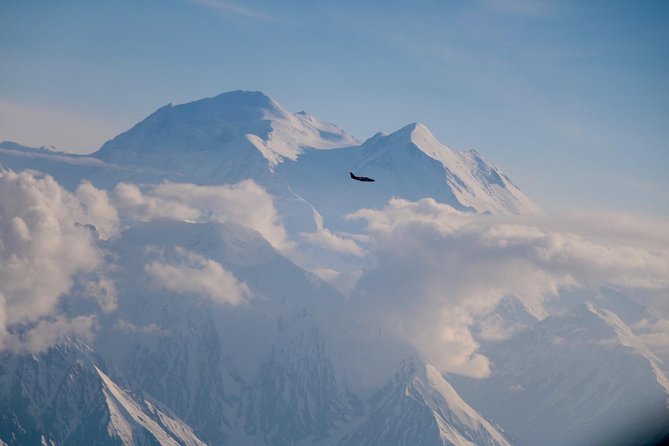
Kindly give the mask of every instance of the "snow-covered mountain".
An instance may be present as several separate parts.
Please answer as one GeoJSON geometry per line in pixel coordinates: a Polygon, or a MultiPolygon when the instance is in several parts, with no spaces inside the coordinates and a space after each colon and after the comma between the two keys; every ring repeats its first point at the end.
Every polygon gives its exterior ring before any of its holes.
{"type": "MultiPolygon", "coordinates": [[[[93,336],[84,340],[70,338],[40,353],[0,352],[0,444],[41,444],[428,445],[579,444],[617,434],[615,426],[631,427],[629,438],[649,441],[666,426],[669,386],[657,358],[637,340],[628,325],[650,318],[647,308],[605,291],[594,300],[576,293],[545,303],[549,317],[540,321],[517,298],[506,296],[493,313],[511,339],[481,342],[481,350],[493,363],[490,377],[476,381],[441,373],[423,350],[375,320],[386,296],[366,296],[363,288],[346,297],[321,277],[360,277],[375,260],[365,256],[372,236],[345,215],[364,208],[383,209],[394,196],[414,201],[429,197],[454,209],[443,218],[493,218],[486,214],[534,214],[540,209],[497,168],[475,151],[459,152],[439,142],[423,124],[413,123],[391,134],[377,134],[362,144],[344,131],[302,112],[293,114],[262,93],[237,91],[185,104],[165,106],[90,155],[72,155],[47,148],[32,148],[0,142],[0,175],[11,169],[44,172],[72,194],[50,183],[48,199],[64,201],[63,209],[76,213],[76,234],[89,236],[98,266],[69,279],[70,290],[59,298],[53,323],[81,316],[91,317],[93,336]],[[374,184],[351,181],[349,172],[376,178],[374,184]]],[[[0,215],[0,228],[12,237],[0,250],[30,241],[30,229],[11,215],[0,215]]],[[[380,277],[403,298],[422,302],[409,287],[396,286],[393,277],[380,277]]],[[[31,330],[34,320],[11,330],[31,330]]],[[[490,327],[480,320],[477,335],[490,327]]],[[[443,336],[457,338],[462,332],[444,332],[443,336]]],[[[31,204],[31,215],[40,215],[40,208],[31,204]]]]}
{"type": "Polygon", "coordinates": [[[432,365],[407,361],[383,387],[370,400],[373,404],[367,415],[350,432],[345,434],[342,444],[351,445],[404,444],[425,445],[452,445],[459,446],[482,445],[506,445],[510,444],[495,427],[467,404],[437,370],[432,365]]]}
{"type": "MultiPolygon", "coordinates": [[[[78,343],[54,348],[41,355],[6,354],[0,378],[8,408],[0,437],[9,444],[24,444],[40,434],[55,444],[71,444],[98,437],[101,444],[198,444],[277,445],[310,444],[379,444],[508,445],[502,433],[466,404],[432,366],[398,348],[392,358],[385,358],[386,368],[370,371],[375,376],[363,386],[358,370],[368,369],[369,351],[361,358],[353,353],[364,343],[378,344],[357,323],[346,303],[333,288],[281,256],[256,231],[234,224],[176,222],[167,220],[138,225],[105,244],[116,265],[111,276],[118,290],[117,308],[111,313],[99,315],[99,331],[91,347],[78,343]],[[249,299],[237,304],[221,304],[198,291],[149,280],[146,273],[156,266],[202,258],[220,265],[248,288],[249,299]],[[55,408],[69,422],[40,421],[49,415],[34,412],[66,397],[68,402],[55,408]],[[32,374],[13,364],[26,364],[40,369],[32,374]],[[13,387],[23,388],[20,398],[13,387]]],[[[65,300],[72,315],[85,304],[72,297],[65,300]]]]}
{"type": "Polygon", "coordinates": [[[500,214],[537,212],[539,208],[526,196],[499,170],[474,151],[458,152],[439,142],[423,124],[413,123],[389,135],[377,134],[360,146],[326,151],[308,150],[295,162],[287,162],[278,167],[278,172],[291,186],[292,190],[314,205],[329,223],[335,227],[345,224],[342,217],[360,208],[377,208],[394,196],[412,200],[429,197],[460,210],[500,214]],[[374,178],[374,183],[362,184],[348,180],[349,171],[374,178]]]}
{"type": "MultiPolygon", "coordinates": [[[[295,160],[305,148],[325,149],[357,144],[355,139],[334,125],[322,122],[304,112],[296,113],[289,112],[271,98],[259,92],[235,91],[181,105],[167,105],[161,108],[132,128],[104,144],[95,156],[106,161],[119,161],[123,164],[135,164],[145,167],[153,162],[159,163],[161,167],[165,167],[166,158],[185,153],[193,155],[199,152],[217,152],[222,160],[238,162],[246,158],[250,162],[252,154],[262,156],[272,168],[287,159],[295,160]]],[[[181,166],[171,165],[175,169],[181,166]]]]}
{"type": "Polygon", "coordinates": [[[0,417],[0,437],[8,444],[74,445],[79,444],[102,445],[148,445],[175,446],[180,445],[199,446],[204,444],[185,423],[165,413],[148,400],[138,399],[115,383],[97,366],[101,361],[88,346],[80,341],[69,340],[63,344],[50,348],[46,353],[38,355],[19,355],[3,352],[0,370],[0,400],[3,408],[0,417]]]}
{"type": "Polygon", "coordinates": [[[609,445],[654,444],[661,436],[669,434],[669,381],[660,368],[658,358],[642,344],[616,314],[588,303],[578,305],[566,314],[550,316],[506,341],[487,346],[484,350],[493,362],[493,372],[489,378],[481,380],[455,379],[456,387],[472,405],[492,420],[505,427],[515,444],[576,445],[605,444],[609,445]]]}
{"type": "Polygon", "coordinates": [[[0,143],[0,161],[12,169],[36,168],[47,172],[69,187],[72,179],[87,178],[97,185],[109,188],[121,181],[140,183],[156,183],[166,180],[199,184],[227,184],[250,178],[262,185],[277,198],[284,214],[289,215],[299,208],[306,216],[313,207],[323,215],[336,216],[364,207],[381,207],[393,196],[415,200],[429,196],[457,208],[476,212],[513,213],[534,212],[539,208],[528,198],[499,170],[474,151],[458,152],[438,142],[423,124],[411,124],[390,135],[377,134],[360,146],[355,138],[331,124],[325,123],[303,112],[293,113],[287,111],[275,101],[259,92],[236,91],[185,104],[162,107],[137,125],[108,142],[90,156],[49,154],[44,150],[33,150],[10,143],[0,143]],[[364,189],[350,181],[349,171],[376,177],[378,181],[364,189]]]}

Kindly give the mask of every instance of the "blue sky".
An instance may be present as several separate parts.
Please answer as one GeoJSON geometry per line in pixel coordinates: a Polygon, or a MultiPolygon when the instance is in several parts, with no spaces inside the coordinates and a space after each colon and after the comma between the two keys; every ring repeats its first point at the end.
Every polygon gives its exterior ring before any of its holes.
{"type": "Polygon", "coordinates": [[[262,90],[292,111],[305,110],[364,139],[379,131],[391,132],[413,121],[424,122],[441,141],[457,149],[475,148],[500,167],[544,208],[621,211],[669,215],[669,1],[533,1],[529,0],[469,1],[268,1],[178,0],[146,1],[2,1],[0,7],[0,139],[31,145],[53,144],[63,149],[89,152],[167,102],[181,103],[235,89],[262,90]]]}

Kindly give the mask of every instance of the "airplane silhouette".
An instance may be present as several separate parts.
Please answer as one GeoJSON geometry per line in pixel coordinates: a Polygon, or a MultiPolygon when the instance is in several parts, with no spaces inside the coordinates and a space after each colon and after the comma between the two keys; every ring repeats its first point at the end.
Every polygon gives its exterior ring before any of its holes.
{"type": "Polygon", "coordinates": [[[351,171],[350,173],[349,171],[351,179],[363,182],[374,182],[375,180],[371,178],[367,177],[362,177],[354,175],[351,171]]]}

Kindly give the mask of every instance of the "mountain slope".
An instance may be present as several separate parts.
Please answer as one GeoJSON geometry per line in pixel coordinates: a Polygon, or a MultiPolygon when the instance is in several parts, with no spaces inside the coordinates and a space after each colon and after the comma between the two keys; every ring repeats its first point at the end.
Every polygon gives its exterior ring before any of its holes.
{"type": "Polygon", "coordinates": [[[228,157],[250,157],[254,154],[261,155],[272,168],[286,159],[295,159],[306,148],[328,148],[355,145],[357,141],[336,126],[322,122],[304,112],[292,113],[287,111],[275,101],[259,92],[235,91],[177,106],[170,104],[161,108],[132,128],[104,144],[93,156],[105,160],[121,160],[125,164],[136,164],[135,158],[144,166],[148,162],[159,163],[161,158],[152,158],[151,155],[161,155],[164,162],[166,154],[195,154],[199,152],[229,152],[228,157]]]}
{"type": "Polygon", "coordinates": [[[663,432],[669,432],[669,382],[658,366],[658,359],[644,347],[621,320],[613,313],[588,304],[579,306],[563,316],[550,316],[508,340],[485,348],[483,352],[493,360],[493,371],[490,377],[480,381],[455,379],[456,387],[471,404],[485,415],[505,427],[516,444],[577,445],[602,444],[618,445],[633,444],[649,444],[663,432]]]}
{"type": "Polygon", "coordinates": [[[392,378],[370,400],[371,410],[355,428],[343,438],[342,445],[372,445],[383,444],[406,445],[446,445],[465,446],[502,445],[506,446],[510,444],[498,430],[461,399],[459,395],[434,367],[413,360],[404,364],[392,378]]]}
{"type": "Polygon", "coordinates": [[[65,445],[89,444],[94,445],[179,445],[198,446],[203,444],[186,424],[162,412],[148,401],[136,400],[104,374],[94,363],[99,361],[91,349],[81,342],[70,341],[52,348],[43,354],[31,355],[3,354],[0,375],[1,398],[3,410],[0,416],[0,438],[10,445],[33,444],[43,443],[65,445]]]}
{"type": "MultiPolygon", "coordinates": [[[[27,149],[7,142],[0,147],[0,162],[13,169],[36,168],[52,175],[70,189],[84,177],[100,187],[110,188],[119,182],[156,183],[166,180],[199,184],[228,184],[251,178],[275,195],[286,218],[296,212],[308,221],[312,206],[324,216],[327,224],[343,224],[342,215],[364,207],[381,207],[393,196],[414,200],[428,196],[462,210],[497,213],[520,213],[535,212],[539,209],[499,170],[474,151],[458,152],[438,142],[425,126],[416,123],[407,126],[390,135],[377,134],[360,146],[354,138],[332,124],[325,123],[305,113],[291,113],[263,93],[235,91],[181,105],[168,105],[158,110],[132,128],[104,144],[97,152],[89,156],[55,154],[45,149],[27,149]],[[377,178],[374,184],[353,184],[348,175],[349,170],[377,178]]],[[[294,223],[296,233],[305,229],[305,224],[294,223]]]]}
{"type": "MultiPolygon", "coordinates": [[[[403,413],[406,402],[402,395],[409,389],[417,396],[409,406],[441,438],[487,439],[484,444],[506,444],[501,434],[464,403],[436,371],[429,367],[404,373],[403,385],[387,387],[384,382],[401,363],[390,358],[383,370],[374,370],[372,385],[362,386],[361,370],[370,370],[370,352],[359,357],[353,352],[366,342],[377,347],[374,356],[383,355],[377,339],[368,340],[363,327],[357,327],[345,301],[335,290],[282,257],[257,232],[232,224],[162,221],[135,226],[107,244],[120,266],[113,277],[119,292],[118,310],[103,320],[95,346],[100,355],[124,371],[124,380],[166,406],[192,427],[199,437],[211,444],[339,444],[353,441],[350,426],[359,426],[356,435],[373,435],[365,431],[378,412],[403,413]],[[218,304],[195,292],[181,292],[165,288],[147,279],[145,266],[157,261],[174,262],[173,246],[186,247],[190,253],[218,263],[249,287],[251,299],[239,305],[218,304]]],[[[406,444],[417,444],[424,433],[415,430],[405,433],[406,444]]]]}
{"type": "Polygon", "coordinates": [[[343,148],[327,151],[308,151],[301,155],[296,162],[287,162],[278,167],[277,172],[291,186],[292,190],[304,198],[321,212],[327,223],[339,227],[349,227],[343,216],[360,208],[377,208],[386,204],[392,196],[413,200],[429,197],[458,209],[468,211],[498,213],[532,213],[538,211],[538,207],[528,198],[498,169],[490,164],[475,152],[457,152],[438,142],[423,124],[411,124],[390,135],[377,134],[358,147],[343,148]],[[373,183],[358,183],[347,178],[349,172],[372,177],[377,181],[373,183]]]}

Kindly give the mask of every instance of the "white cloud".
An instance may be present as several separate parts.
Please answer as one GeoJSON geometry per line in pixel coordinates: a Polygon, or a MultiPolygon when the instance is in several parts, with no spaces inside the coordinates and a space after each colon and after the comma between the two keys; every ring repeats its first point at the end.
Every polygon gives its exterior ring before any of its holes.
{"type": "MultiPolygon", "coordinates": [[[[608,234],[605,225],[595,238],[592,223],[585,230],[569,221],[558,222],[547,216],[505,217],[465,214],[430,199],[413,202],[393,198],[383,210],[361,210],[349,215],[350,219],[364,219],[368,226],[373,263],[359,282],[357,293],[364,311],[379,318],[380,323],[387,324],[395,334],[409,340],[443,371],[482,377],[489,373],[489,361],[477,352],[479,346],[471,332],[474,324],[486,318],[505,296],[516,296],[536,318],[546,316],[544,301],[564,288],[577,287],[597,288],[605,285],[656,290],[666,293],[669,288],[669,251],[665,250],[667,241],[659,231],[655,245],[637,241],[633,231],[626,237],[620,237],[621,228],[614,225],[608,234]]],[[[478,329],[484,329],[487,337],[504,337],[512,327],[502,327],[492,319],[478,329]]]]}
{"type": "Polygon", "coordinates": [[[94,326],[96,322],[96,316],[92,315],[77,316],[73,318],[69,318],[63,315],[58,315],[44,319],[41,319],[28,329],[8,339],[8,347],[15,351],[22,352],[43,352],[51,346],[62,342],[71,337],[87,340],[93,339],[94,326]]]}
{"type": "Polygon", "coordinates": [[[93,299],[98,303],[101,310],[106,313],[116,310],[118,293],[114,282],[108,277],[99,272],[87,280],[82,280],[84,298],[93,299]]]}
{"type": "Polygon", "coordinates": [[[8,172],[0,176],[0,348],[14,348],[41,349],[68,333],[88,332],[91,325],[90,319],[68,319],[57,315],[60,296],[70,290],[75,275],[94,271],[101,263],[101,256],[90,230],[80,224],[75,218],[83,214],[81,206],[77,199],[59,186],[53,178],[48,176],[41,178],[26,172],[20,173],[8,172]]]}
{"type": "Polygon", "coordinates": [[[635,333],[642,343],[646,345],[649,349],[659,356],[664,363],[664,367],[669,370],[669,319],[659,319],[655,320],[643,319],[635,324],[632,328],[634,329],[635,333]]]}
{"type": "Polygon", "coordinates": [[[81,205],[83,215],[79,219],[80,222],[95,226],[101,238],[106,239],[117,233],[119,228],[119,217],[117,211],[111,203],[107,193],[103,190],[98,189],[85,179],[80,183],[75,192],[75,194],[81,205]]]}
{"type": "Polygon", "coordinates": [[[138,326],[124,319],[119,319],[114,326],[115,329],[126,333],[147,333],[145,334],[155,333],[159,334],[166,333],[157,324],[153,323],[143,326],[138,326]]]}
{"type": "Polygon", "coordinates": [[[170,218],[185,221],[206,221],[233,222],[256,230],[276,248],[282,250],[290,249],[293,245],[288,239],[284,228],[281,223],[271,195],[250,179],[233,185],[211,186],[201,186],[185,183],[164,183],[146,188],[144,192],[136,185],[128,183],[121,183],[116,186],[112,193],[114,203],[118,210],[133,220],[146,221],[161,218],[170,218]]]}
{"type": "Polygon", "coordinates": [[[526,327],[520,323],[510,324],[506,321],[498,314],[493,313],[484,315],[477,324],[476,329],[477,337],[483,340],[492,341],[499,341],[509,339],[518,331],[526,327]]]}
{"type": "Polygon", "coordinates": [[[154,261],[144,268],[152,279],[154,286],[160,287],[179,294],[193,294],[206,297],[218,303],[224,303],[232,305],[238,305],[251,298],[251,292],[246,284],[237,280],[232,273],[224,269],[222,265],[217,262],[185,249],[178,246],[175,251],[176,257],[170,261],[154,261]]]}
{"type": "Polygon", "coordinates": [[[322,216],[318,212],[314,211],[314,221],[318,229],[314,232],[308,233],[301,233],[300,236],[309,243],[332,251],[362,257],[365,252],[355,240],[332,232],[325,227],[322,216]]]}

